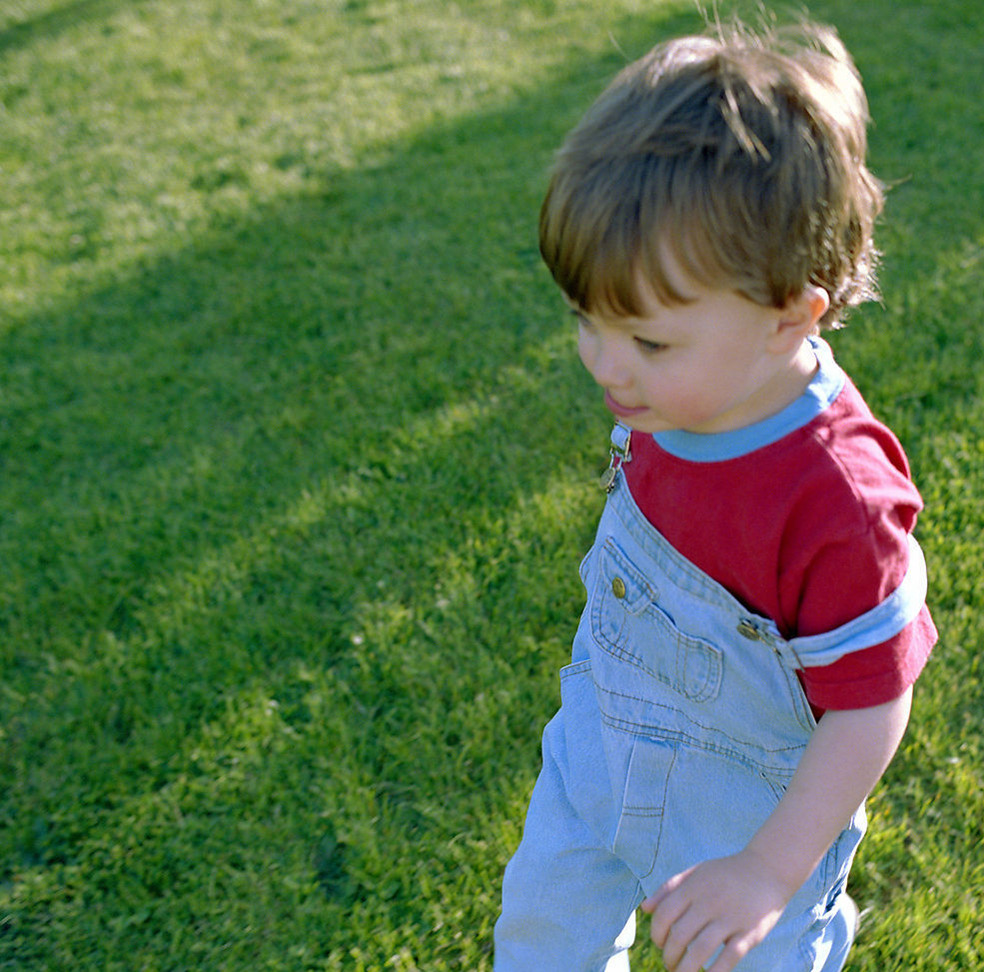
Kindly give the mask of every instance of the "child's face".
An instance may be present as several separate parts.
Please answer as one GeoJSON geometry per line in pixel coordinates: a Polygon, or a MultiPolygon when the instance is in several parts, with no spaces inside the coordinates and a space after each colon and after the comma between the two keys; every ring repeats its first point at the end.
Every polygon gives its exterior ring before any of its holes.
{"type": "Polygon", "coordinates": [[[578,347],[582,362],[605,392],[605,404],[625,425],[644,433],[676,429],[699,433],[719,432],[749,425],[781,410],[799,395],[815,362],[811,353],[807,364],[801,349],[794,354],[776,337],[782,330],[783,310],[758,305],[732,291],[689,284],[678,289],[693,301],[675,306],[662,305],[647,287],[642,290],[644,310],[640,317],[617,317],[574,310],[578,319],[578,347]]]}

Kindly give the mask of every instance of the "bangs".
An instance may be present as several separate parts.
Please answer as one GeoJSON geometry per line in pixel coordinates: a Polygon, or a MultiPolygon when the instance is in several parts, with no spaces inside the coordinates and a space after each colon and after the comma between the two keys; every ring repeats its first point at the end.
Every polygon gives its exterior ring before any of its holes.
{"type": "Polygon", "coordinates": [[[693,287],[717,287],[729,280],[703,230],[696,225],[681,227],[682,218],[668,205],[660,218],[643,210],[651,208],[632,200],[632,194],[621,192],[607,205],[592,205],[581,198],[581,207],[568,198],[566,205],[559,204],[555,185],[544,200],[540,221],[540,252],[556,283],[574,305],[587,312],[620,317],[642,317],[647,304],[642,288],[664,306],[678,306],[694,302],[693,287]]]}

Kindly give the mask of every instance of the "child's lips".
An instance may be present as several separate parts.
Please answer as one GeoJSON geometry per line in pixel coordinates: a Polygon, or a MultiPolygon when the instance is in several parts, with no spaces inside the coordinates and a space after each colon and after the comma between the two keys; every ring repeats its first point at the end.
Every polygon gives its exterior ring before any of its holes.
{"type": "Polygon", "coordinates": [[[619,417],[629,417],[640,414],[648,410],[646,407],[629,407],[622,404],[613,397],[610,392],[606,390],[605,395],[605,405],[612,413],[619,417]]]}

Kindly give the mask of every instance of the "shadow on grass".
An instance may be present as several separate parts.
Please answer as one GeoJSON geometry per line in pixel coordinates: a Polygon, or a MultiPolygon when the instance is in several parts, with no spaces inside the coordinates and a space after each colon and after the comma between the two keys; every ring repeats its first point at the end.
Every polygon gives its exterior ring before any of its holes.
{"type": "Polygon", "coordinates": [[[26,46],[37,41],[51,38],[84,22],[104,19],[121,10],[134,8],[146,0],[68,0],[55,6],[52,10],[14,23],[0,31],[0,56],[8,51],[26,46]]]}
{"type": "MultiPolygon", "coordinates": [[[[133,823],[136,806],[158,802],[209,766],[223,782],[182,797],[185,818],[252,798],[256,817],[272,811],[272,791],[288,780],[301,811],[276,840],[318,847],[309,868],[346,907],[370,888],[381,867],[401,861],[408,848],[367,850],[340,836],[357,812],[324,776],[370,801],[380,832],[479,848],[477,831],[503,810],[504,793],[527,786],[535,760],[535,730],[554,703],[551,671],[562,660],[578,606],[575,586],[555,590],[593,530],[594,494],[565,491],[604,459],[605,420],[567,342],[559,336],[562,314],[536,253],[535,218],[549,156],[567,127],[622,59],[614,52],[499,110],[434,129],[367,169],[319,174],[312,191],[223,226],[186,248],[92,291],[53,317],[24,321],[4,342],[10,378],[2,421],[4,506],[12,511],[0,546],[9,570],[2,601],[5,738],[0,816],[7,823],[5,881],[29,870],[59,883],[61,869],[104,870],[100,847],[126,820],[136,828],[125,843],[138,890],[107,889],[103,905],[109,915],[173,894],[142,847],[158,841],[159,819],[133,823]],[[223,758],[241,758],[235,722],[262,711],[274,699],[283,736],[252,764],[256,789],[216,771],[223,758]],[[324,839],[323,804],[343,808],[324,839]]],[[[0,34],[0,51],[113,5],[89,0],[0,34]]],[[[48,908],[27,891],[6,934],[30,949],[48,908]]],[[[642,51],[645,37],[694,26],[691,17],[624,25],[618,35],[642,51]]],[[[422,924],[428,905],[405,880],[392,891],[422,924]]],[[[202,831],[205,862],[227,853],[202,831]]],[[[502,848],[484,845],[485,864],[499,866],[502,848]]],[[[85,910],[82,897],[60,903],[61,913],[85,910]]]]}

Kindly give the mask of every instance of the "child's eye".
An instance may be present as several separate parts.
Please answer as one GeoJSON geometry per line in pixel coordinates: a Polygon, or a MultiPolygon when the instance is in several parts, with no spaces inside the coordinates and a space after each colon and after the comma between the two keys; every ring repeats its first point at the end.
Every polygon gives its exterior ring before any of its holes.
{"type": "Polygon", "coordinates": [[[651,341],[637,337],[634,339],[637,346],[644,354],[654,354],[666,350],[667,346],[666,344],[651,341]]]}

